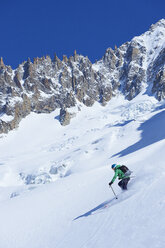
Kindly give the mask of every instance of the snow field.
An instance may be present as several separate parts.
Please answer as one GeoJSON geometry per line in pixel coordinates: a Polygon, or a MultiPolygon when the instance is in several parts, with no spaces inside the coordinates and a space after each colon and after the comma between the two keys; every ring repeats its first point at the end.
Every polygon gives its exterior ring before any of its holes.
{"type": "Polygon", "coordinates": [[[165,112],[157,102],[150,97],[141,94],[131,102],[126,101],[122,96],[115,97],[105,108],[96,103],[92,109],[81,105],[81,110],[71,122],[70,126],[61,127],[57,119],[59,113],[58,110],[48,115],[44,114],[38,115],[32,114],[24,119],[17,130],[10,132],[7,136],[0,139],[0,154],[1,158],[0,171],[0,217],[1,221],[0,248],[55,248],[101,248],[123,248],[127,247],[142,248],[150,247],[163,248],[165,244],[165,220],[164,207],[165,201],[164,190],[165,186],[164,157],[165,138],[164,133],[165,112]],[[127,192],[122,192],[115,181],[113,187],[118,197],[117,201],[108,185],[113,176],[113,172],[110,167],[112,163],[126,164],[136,177],[131,179],[127,192]],[[33,176],[29,181],[20,177],[20,172],[27,176],[33,176]]]}

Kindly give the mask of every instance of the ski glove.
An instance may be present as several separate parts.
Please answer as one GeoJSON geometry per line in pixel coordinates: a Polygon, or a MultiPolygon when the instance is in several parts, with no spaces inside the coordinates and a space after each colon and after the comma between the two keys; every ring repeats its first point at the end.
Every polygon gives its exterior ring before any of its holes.
{"type": "Polygon", "coordinates": [[[109,184],[110,187],[113,183],[112,180],[109,184]]]}

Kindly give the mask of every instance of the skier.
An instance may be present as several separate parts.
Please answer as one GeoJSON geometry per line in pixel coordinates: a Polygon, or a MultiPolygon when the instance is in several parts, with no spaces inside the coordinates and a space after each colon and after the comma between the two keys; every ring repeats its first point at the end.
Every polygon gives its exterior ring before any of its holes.
{"type": "Polygon", "coordinates": [[[115,174],[114,176],[109,184],[110,187],[113,184],[117,177],[120,179],[118,180],[122,180],[118,183],[119,187],[120,187],[124,190],[127,190],[127,185],[130,179],[130,177],[129,177],[131,173],[131,172],[126,166],[122,165],[112,164],[111,168],[114,170],[115,174]]]}

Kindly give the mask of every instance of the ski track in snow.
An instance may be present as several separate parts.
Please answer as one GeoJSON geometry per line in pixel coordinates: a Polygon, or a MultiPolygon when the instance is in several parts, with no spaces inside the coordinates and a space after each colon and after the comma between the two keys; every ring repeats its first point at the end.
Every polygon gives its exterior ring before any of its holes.
{"type": "Polygon", "coordinates": [[[164,209],[165,201],[164,190],[165,186],[164,157],[165,137],[163,132],[165,118],[164,111],[162,107],[164,103],[159,103],[154,99],[143,94],[140,94],[130,103],[121,96],[112,99],[104,108],[97,103],[91,108],[84,107],[71,122],[70,126],[62,127],[55,117],[59,115],[58,110],[48,115],[44,114],[38,115],[32,114],[24,119],[17,130],[11,132],[0,139],[0,214],[2,229],[0,233],[0,248],[55,248],[101,248],[124,248],[129,246],[136,248],[145,248],[149,246],[155,248],[165,248],[165,218],[164,209]],[[118,197],[116,200],[108,184],[114,175],[110,165],[113,163],[126,164],[133,172],[134,178],[128,183],[128,191],[122,192],[118,186],[116,180],[113,187],[118,197]]]}

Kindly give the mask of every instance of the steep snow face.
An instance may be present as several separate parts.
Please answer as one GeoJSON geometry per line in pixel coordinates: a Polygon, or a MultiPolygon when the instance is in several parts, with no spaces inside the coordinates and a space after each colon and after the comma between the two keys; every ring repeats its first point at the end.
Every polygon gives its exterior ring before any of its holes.
{"type": "Polygon", "coordinates": [[[149,30],[142,35],[138,37],[134,37],[133,40],[134,41],[138,42],[140,45],[145,47],[146,49],[146,56],[144,64],[144,67],[147,69],[151,63],[152,62],[155,60],[163,48],[165,48],[165,39],[164,41],[165,33],[165,19],[163,19],[161,20],[155,24],[153,24],[149,30]]]}
{"type": "Polygon", "coordinates": [[[160,100],[164,98],[165,92],[165,41],[164,36],[165,38],[165,19],[163,19],[158,22],[157,23],[152,25],[150,29],[142,35],[138,37],[133,38],[132,42],[134,43],[143,50],[142,59],[142,69],[143,67],[145,73],[144,80],[149,86],[147,92],[145,93],[151,94],[155,94],[156,98],[160,100]]]}
{"type": "Polygon", "coordinates": [[[39,248],[43,247],[52,248],[94,248],[104,247],[123,248],[129,247],[140,248],[152,247],[163,248],[165,243],[165,215],[164,211],[165,199],[164,161],[165,137],[164,129],[165,119],[164,102],[159,103],[155,98],[141,93],[131,101],[125,100],[123,96],[116,97],[104,107],[96,103],[91,109],[79,104],[81,110],[68,126],[63,127],[58,123],[59,109],[49,114],[31,114],[22,121],[20,127],[6,135],[1,136],[0,143],[0,216],[1,222],[0,247],[11,248],[39,248]],[[129,183],[127,192],[122,192],[115,180],[113,187],[118,197],[117,201],[108,185],[114,175],[111,169],[111,163],[125,164],[133,171],[132,178],[129,183]]]}

